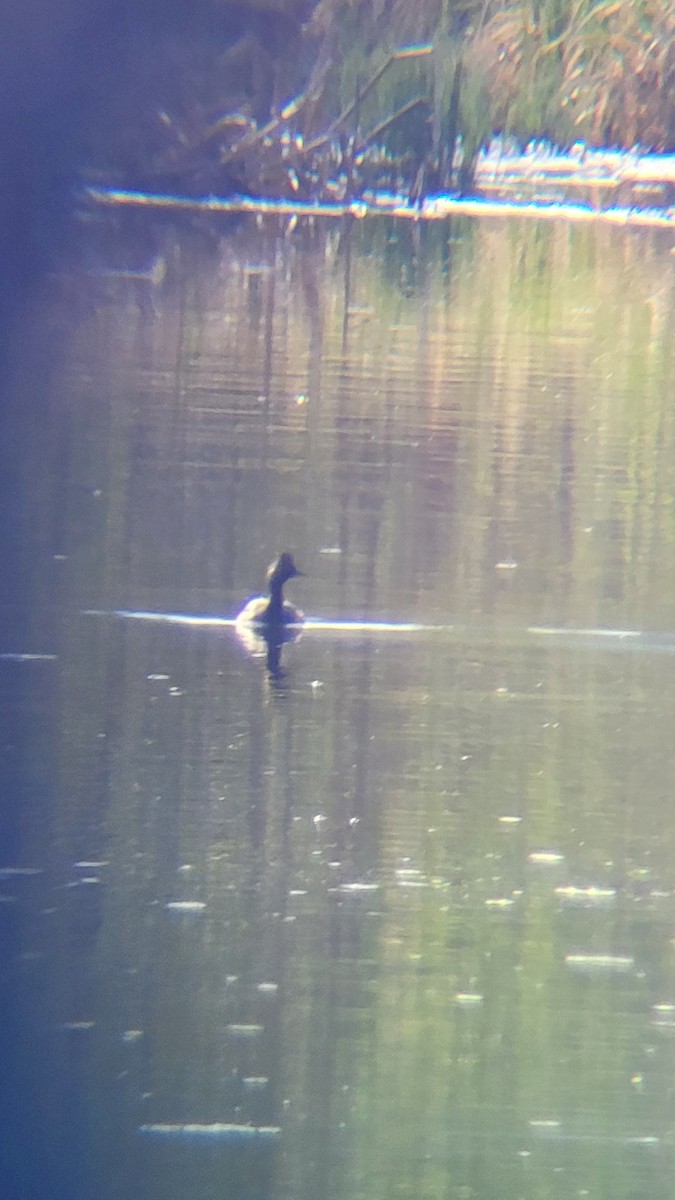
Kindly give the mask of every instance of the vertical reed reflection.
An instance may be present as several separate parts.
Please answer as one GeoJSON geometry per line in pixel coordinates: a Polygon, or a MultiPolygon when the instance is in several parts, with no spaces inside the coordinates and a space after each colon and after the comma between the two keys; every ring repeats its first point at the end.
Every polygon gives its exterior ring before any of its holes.
{"type": "Polygon", "coordinates": [[[12,969],[2,993],[15,1091],[13,1167],[30,1183],[55,1177],[55,1196],[237,1197],[359,1197],[550,1194],[557,1189],[667,1198],[671,1184],[669,1018],[674,986],[671,939],[673,681],[668,642],[536,641],[525,633],[533,625],[670,630],[675,579],[670,498],[675,492],[671,321],[662,290],[662,243],[613,231],[458,222],[411,230],[381,223],[285,234],[243,226],[198,268],[185,245],[176,246],[165,279],[141,295],[138,280],[82,279],[78,312],[58,310],[68,337],[48,388],[50,424],[20,435],[20,532],[10,540],[23,585],[8,601],[12,650],[54,653],[54,676],[0,663],[6,731],[2,749],[4,866],[35,868],[36,875],[0,874],[0,907],[12,969]],[[416,621],[437,628],[412,638],[310,631],[283,651],[283,680],[246,655],[230,630],[83,616],[84,609],[233,615],[260,581],[267,561],[288,546],[306,571],[301,603],[312,616],[416,621]],[[155,1141],[138,1129],[169,1126],[155,1141]],[[259,1143],[241,1130],[271,1129],[259,1143]]]}

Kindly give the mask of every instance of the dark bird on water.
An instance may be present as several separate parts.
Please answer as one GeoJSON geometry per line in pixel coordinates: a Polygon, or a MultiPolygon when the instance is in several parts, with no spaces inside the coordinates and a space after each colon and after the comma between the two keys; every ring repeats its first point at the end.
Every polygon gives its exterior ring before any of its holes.
{"type": "Polygon", "coordinates": [[[268,630],[271,634],[276,630],[282,631],[285,627],[303,625],[304,615],[298,608],[283,597],[283,586],[288,580],[304,575],[296,566],[292,555],[288,552],[283,552],[270,564],[266,576],[269,595],[255,597],[248,601],[236,619],[236,625],[254,626],[263,634],[268,630]]]}

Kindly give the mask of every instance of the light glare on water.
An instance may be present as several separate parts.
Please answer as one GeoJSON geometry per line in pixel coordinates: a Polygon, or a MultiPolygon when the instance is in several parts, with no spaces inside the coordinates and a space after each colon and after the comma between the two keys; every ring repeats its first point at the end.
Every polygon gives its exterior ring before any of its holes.
{"type": "Polygon", "coordinates": [[[671,396],[674,297],[659,235],[595,228],[440,219],[428,227],[381,218],[375,226],[314,224],[285,236],[244,226],[207,255],[176,245],[164,278],[89,278],[57,312],[63,356],[26,392],[49,395],[50,422],[27,422],[22,464],[25,492],[11,630],[0,665],[4,814],[0,907],[10,962],[4,1032],[14,1101],[9,1110],[12,1168],[53,1199],[208,1200],[364,1200],[588,1195],[669,1200],[672,1188],[673,860],[675,534],[669,514],[675,490],[675,416],[671,396]],[[292,550],[304,576],[287,584],[288,597],[309,615],[297,639],[281,646],[277,672],[236,637],[235,618],[280,550],[292,550]]]}

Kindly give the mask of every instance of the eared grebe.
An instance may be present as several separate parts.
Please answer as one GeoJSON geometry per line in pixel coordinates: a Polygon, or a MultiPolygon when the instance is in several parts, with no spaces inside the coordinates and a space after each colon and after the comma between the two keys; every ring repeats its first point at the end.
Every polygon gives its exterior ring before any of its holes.
{"type": "Polygon", "coordinates": [[[283,585],[289,580],[303,574],[296,566],[291,553],[283,552],[269,567],[266,574],[269,596],[259,596],[248,601],[236,619],[236,626],[256,626],[263,634],[266,630],[272,633],[277,630],[282,631],[285,627],[302,625],[305,616],[298,608],[283,598],[283,585]]]}

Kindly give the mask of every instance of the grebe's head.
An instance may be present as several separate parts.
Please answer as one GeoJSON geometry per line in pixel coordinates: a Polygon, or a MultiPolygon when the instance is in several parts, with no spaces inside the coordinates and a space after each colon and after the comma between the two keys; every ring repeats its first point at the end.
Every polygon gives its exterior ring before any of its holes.
{"type": "Polygon", "coordinates": [[[291,579],[302,575],[303,573],[297,568],[292,555],[287,552],[283,552],[275,561],[270,564],[267,573],[267,581],[270,586],[275,585],[279,586],[291,579]]]}

